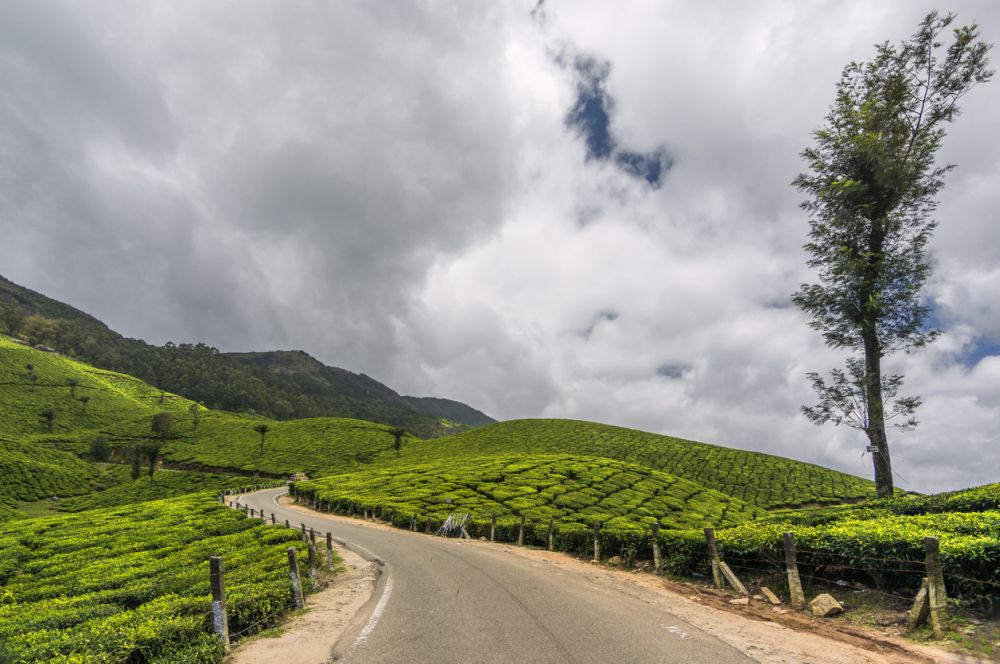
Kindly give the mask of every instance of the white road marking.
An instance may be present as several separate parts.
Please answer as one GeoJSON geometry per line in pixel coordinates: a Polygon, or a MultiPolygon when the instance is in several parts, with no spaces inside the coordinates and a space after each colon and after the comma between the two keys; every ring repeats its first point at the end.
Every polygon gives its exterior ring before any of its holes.
{"type": "MultiPolygon", "coordinates": [[[[387,576],[382,594],[371,615],[348,652],[348,657],[355,651],[357,647],[365,642],[370,636],[376,627],[388,603],[393,587],[391,576],[387,576]]],[[[370,559],[380,561],[382,560],[366,548],[356,543],[350,543],[351,547],[362,551],[367,554],[370,559]]],[[[280,507],[278,500],[281,496],[287,495],[287,492],[272,495],[272,501],[276,506],[280,507]]],[[[340,542],[347,545],[346,541],[335,538],[340,542]]]]}
{"type": "Polygon", "coordinates": [[[681,630],[677,627],[672,625],[660,624],[667,631],[679,637],[683,640],[689,638],[689,635],[681,630]]]}
{"type": "Polygon", "coordinates": [[[358,646],[365,642],[374,630],[386,607],[392,591],[392,579],[390,575],[386,580],[382,595],[367,623],[361,631],[355,641],[350,650],[349,655],[353,653],[358,646]]]}

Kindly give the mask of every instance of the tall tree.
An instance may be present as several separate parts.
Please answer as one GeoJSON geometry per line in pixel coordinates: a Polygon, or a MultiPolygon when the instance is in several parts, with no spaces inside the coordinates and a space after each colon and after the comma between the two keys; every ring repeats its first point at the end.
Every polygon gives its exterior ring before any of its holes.
{"type": "Polygon", "coordinates": [[[197,431],[199,425],[200,419],[200,408],[199,404],[193,402],[189,405],[188,410],[192,417],[193,430],[197,431]]]}
{"type": "Polygon", "coordinates": [[[407,432],[404,428],[396,426],[397,427],[390,427],[388,431],[390,435],[394,437],[393,447],[396,453],[397,457],[401,455],[401,451],[403,444],[403,437],[407,435],[407,432]]]}
{"type": "Polygon", "coordinates": [[[164,411],[153,414],[151,421],[151,429],[154,434],[158,434],[164,442],[169,435],[172,429],[173,422],[172,413],[164,411]]]}
{"type": "Polygon", "coordinates": [[[260,435],[260,444],[259,453],[263,455],[266,434],[269,432],[270,428],[267,424],[259,424],[252,428],[260,435]]]}
{"type": "MultiPolygon", "coordinates": [[[[886,427],[886,397],[893,398],[903,377],[882,375],[882,358],[891,353],[923,347],[939,334],[926,326],[929,309],[921,300],[921,290],[931,271],[924,252],[937,223],[930,218],[946,173],[955,166],[934,163],[945,134],[945,126],[959,114],[958,101],[974,86],[990,79],[988,44],[979,40],[976,24],[953,29],[947,47],[940,40],[956,16],[928,13],[911,38],[897,45],[877,44],[875,57],[865,63],[852,62],[844,69],[825,125],[814,132],[815,144],[801,153],[810,169],[792,182],[810,197],[802,206],[809,214],[808,266],[818,269],[819,283],[803,284],[792,300],[811,317],[810,326],[821,332],[828,346],[853,351],[847,373],[835,371],[829,384],[816,374],[808,375],[821,400],[819,405],[802,409],[813,423],[854,424],[866,434],[872,448],[877,495],[888,496],[894,491],[886,427]]],[[[889,414],[906,415],[905,427],[917,424],[912,414],[920,400],[916,396],[897,399],[889,414]]]]}

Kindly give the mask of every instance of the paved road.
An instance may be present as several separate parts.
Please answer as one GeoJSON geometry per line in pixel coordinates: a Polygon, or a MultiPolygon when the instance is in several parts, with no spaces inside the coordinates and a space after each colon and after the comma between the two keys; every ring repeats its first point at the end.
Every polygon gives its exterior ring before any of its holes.
{"type": "Polygon", "coordinates": [[[353,663],[495,663],[521,662],[561,664],[608,663],[691,663],[734,664],[754,661],[727,644],[634,595],[587,577],[505,552],[495,547],[408,532],[356,525],[279,505],[275,497],[287,490],[274,489],[243,496],[240,502],[298,526],[301,522],[321,532],[331,531],[336,538],[381,560],[384,571],[371,602],[337,648],[341,661],[353,663]]]}

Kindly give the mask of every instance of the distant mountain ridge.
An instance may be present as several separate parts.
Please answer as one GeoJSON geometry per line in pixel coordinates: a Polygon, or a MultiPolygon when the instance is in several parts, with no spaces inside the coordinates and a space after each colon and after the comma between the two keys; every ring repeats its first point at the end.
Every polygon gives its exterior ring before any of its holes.
{"type": "Polygon", "coordinates": [[[366,375],[325,365],[303,351],[224,353],[204,344],[167,344],[159,346],[124,337],[91,315],[0,277],[0,331],[25,336],[35,344],[42,344],[106,369],[133,375],[162,389],[202,403],[212,408],[241,412],[250,411],[280,419],[329,416],[362,419],[402,427],[420,437],[438,437],[496,421],[466,404],[448,399],[403,396],[366,375]]]}

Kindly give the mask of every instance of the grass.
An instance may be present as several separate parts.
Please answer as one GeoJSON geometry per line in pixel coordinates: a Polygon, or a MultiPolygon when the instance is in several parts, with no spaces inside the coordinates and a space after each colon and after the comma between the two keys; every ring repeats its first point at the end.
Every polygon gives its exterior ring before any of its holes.
{"type": "Polygon", "coordinates": [[[296,530],[266,525],[215,503],[212,494],[204,493],[186,497],[41,519],[19,520],[0,525],[0,661],[124,662],[129,661],[214,662],[222,660],[221,646],[211,631],[208,556],[224,557],[231,633],[236,633],[258,622],[269,622],[291,605],[286,548],[303,546],[296,530]]]}

